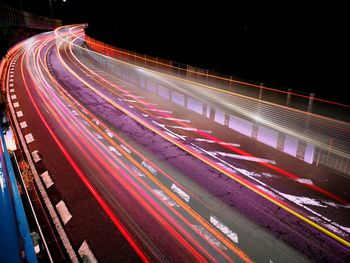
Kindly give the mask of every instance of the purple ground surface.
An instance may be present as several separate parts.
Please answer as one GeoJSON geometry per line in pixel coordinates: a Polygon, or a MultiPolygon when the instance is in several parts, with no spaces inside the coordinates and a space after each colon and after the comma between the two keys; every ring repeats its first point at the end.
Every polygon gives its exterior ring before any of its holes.
{"type": "MultiPolygon", "coordinates": [[[[147,151],[151,154],[157,156],[160,162],[165,161],[194,182],[221,200],[226,204],[241,212],[245,216],[273,234],[307,256],[311,260],[319,262],[348,262],[350,251],[332,239],[263,198],[234,181],[221,174],[167,141],[146,128],[118,110],[90,90],[78,81],[61,66],[57,63],[52,63],[52,69],[58,79],[70,94],[112,128],[117,132],[121,132],[132,140],[136,142],[147,151]]],[[[52,61],[56,60],[55,52],[51,52],[50,59],[52,61]]],[[[92,79],[88,82],[97,86],[92,79]]]]}

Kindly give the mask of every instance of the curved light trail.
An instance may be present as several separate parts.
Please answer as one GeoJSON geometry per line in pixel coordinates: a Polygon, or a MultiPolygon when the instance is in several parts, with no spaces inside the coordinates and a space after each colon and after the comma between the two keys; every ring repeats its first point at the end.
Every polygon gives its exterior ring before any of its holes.
{"type": "MultiPolygon", "coordinates": [[[[178,112],[182,110],[173,106],[165,109],[157,105],[157,101],[137,90],[133,81],[126,82],[104,68],[94,69],[91,54],[97,54],[82,48],[82,25],[59,27],[55,32],[38,35],[22,44],[24,51],[21,57],[21,75],[31,103],[49,133],[80,178],[117,228],[144,262],[159,261],[236,262],[252,262],[257,260],[274,261],[282,260],[302,262],[306,260],[305,256],[261,227],[255,222],[231,208],[196,184],[157,156],[126,136],[123,131],[112,125],[108,119],[122,116],[131,123],[136,123],[157,136],[200,163],[199,169],[214,169],[216,173],[227,176],[292,215],[346,246],[350,247],[348,239],[338,234],[312,219],[318,212],[306,206],[298,206],[289,199],[280,198],[288,195],[270,187],[262,188],[264,182],[252,178],[253,171],[263,174],[268,172],[299,185],[298,191],[322,198],[344,206],[349,205],[349,200],[317,185],[297,181],[304,178],[295,172],[288,171],[239,147],[237,142],[228,142],[217,134],[217,130],[208,130],[202,127],[197,128],[195,119],[187,119],[178,112]],[[114,115],[104,116],[88,103],[89,99],[103,102],[114,115]],[[233,162],[228,156],[236,158],[233,162]],[[71,91],[72,86],[77,94],[71,91]],[[82,96],[77,98],[79,91],[82,96]]],[[[115,60],[120,64],[135,71],[144,69],[115,60]]],[[[295,227],[290,227],[298,236],[302,236],[295,227]]],[[[155,75],[154,71],[141,74],[155,75]]]]}

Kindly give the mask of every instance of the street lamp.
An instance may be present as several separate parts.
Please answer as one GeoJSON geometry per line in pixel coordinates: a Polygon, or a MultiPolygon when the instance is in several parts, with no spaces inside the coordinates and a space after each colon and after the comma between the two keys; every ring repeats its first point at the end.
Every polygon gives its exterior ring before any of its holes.
{"type": "Polygon", "coordinates": [[[52,8],[52,4],[51,0],[49,0],[50,9],[50,13],[52,20],[53,18],[53,13],[52,8]]]}

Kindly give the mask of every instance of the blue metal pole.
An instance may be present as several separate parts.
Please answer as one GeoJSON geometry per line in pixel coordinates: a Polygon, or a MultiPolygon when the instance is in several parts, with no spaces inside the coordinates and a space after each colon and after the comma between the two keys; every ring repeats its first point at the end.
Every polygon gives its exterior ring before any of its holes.
{"type": "Polygon", "coordinates": [[[9,185],[11,186],[12,198],[14,208],[18,227],[20,236],[22,240],[25,254],[25,258],[27,262],[32,263],[37,263],[37,258],[35,254],[32,240],[26,216],[24,210],[20,195],[19,194],[16,181],[15,174],[13,170],[12,164],[8,153],[3,132],[1,126],[0,128],[2,153],[5,161],[6,167],[3,166],[3,172],[7,171],[7,175],[9,179],[9,185]]]}

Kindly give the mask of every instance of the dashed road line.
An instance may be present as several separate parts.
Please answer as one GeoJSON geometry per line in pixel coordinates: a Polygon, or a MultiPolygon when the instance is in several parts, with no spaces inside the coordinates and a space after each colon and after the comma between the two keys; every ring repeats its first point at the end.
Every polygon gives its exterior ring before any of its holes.
{"type": "Polygon", "coordinates": [[[18,111],[17,110],[16,115],[18,118],[23,117],[23,112],[22,111],[18,111]]]}
{"type": "Polygon", "coordinates": [[[83,262],[96,263],[98,262],[91,250],[86,240],[84,240],[84,241],[78,250],[78,253],[81,258],[83,262]]]}
{"type": "Polygon", "coordinates": [[[173,121],[177,121],[181,122],[190,123],[191,121],[192,120],[185,119],[175,118],[169,117],[157,116],[158,119],[161,119],[173,121]]]}
{"type": "Polygon", "coordinates": [[[27,121],[24,121],[20,123],[21,130],[22,129],[29,127],[28,126],[26,122],[27,121]]]}
{"type": "Polygon", "coordinates": [[[39,156],[39,152],[40,151],[36,150],[31,153],[31,154],[35,163],[39,162],[41,159],[40,154],[39,156]]]}
{"type": "Polygon", "coordinates": [[[66,225],[72,217],[72,216],[63,200],[60,201],[60,202],[56,204],[56,208],[61,218],[64,225],[66,225]]]}
{"type": "Polygon", "coordinates": [[[46,172],[43,172],[40,176],[42,179],[44,183],[46,188],[50,188],[54,183],[51,178],[48,171],[44,171],[46,172]]]}
{"type": "Polygon", "coordinates": [[[24,136],[27,144],[28,144],[34,141],[34,137],[33,137],[32,133],[28,133],[30,134],[27,134],[24,136]]]}
{"type": "Polygon", "coordinates": [[[268,163],[276,165],[276,161],[263,158],[260,158],[251,156],[247,156],[235,154],[222,152],[210,152],[215,155],[219,155],[225,157],[229,157],[231,158],[244,160],[248,161],[264,163],[268,163]]]}

